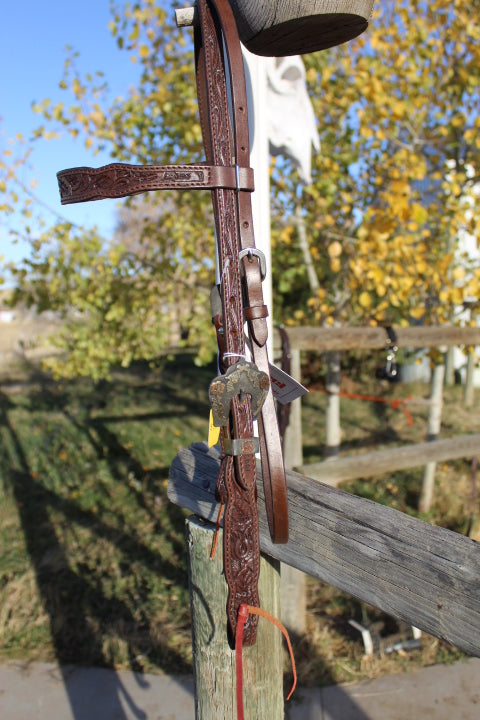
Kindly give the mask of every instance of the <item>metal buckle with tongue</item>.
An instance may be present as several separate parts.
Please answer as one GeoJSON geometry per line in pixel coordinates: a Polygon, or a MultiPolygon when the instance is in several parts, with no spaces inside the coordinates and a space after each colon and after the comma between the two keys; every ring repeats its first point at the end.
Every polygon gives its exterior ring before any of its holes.
{"type": "Polygon", "coordinates": [[[247,257],[249,262],[252,262],[254,256],[258,258],[260,267],[261,282],[262,280],[262,283],[266,276],[266,260],[265,255],[262,251],[257,248],[253,247],[248,247],[241,250],[239,254],[239,260],[244,259],[242,258],[247,257]]]}

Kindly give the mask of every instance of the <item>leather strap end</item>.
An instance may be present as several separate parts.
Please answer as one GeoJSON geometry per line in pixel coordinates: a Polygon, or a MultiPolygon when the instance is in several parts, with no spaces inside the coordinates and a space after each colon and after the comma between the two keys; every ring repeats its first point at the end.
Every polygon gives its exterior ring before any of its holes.
{"type": "Polygon", "coordinates": [[[259,347],[265,347],[268,337],[268,328],[266,318],[260,317],[249,321],[248,323],[251,335],[252,338],[259,347]]]}

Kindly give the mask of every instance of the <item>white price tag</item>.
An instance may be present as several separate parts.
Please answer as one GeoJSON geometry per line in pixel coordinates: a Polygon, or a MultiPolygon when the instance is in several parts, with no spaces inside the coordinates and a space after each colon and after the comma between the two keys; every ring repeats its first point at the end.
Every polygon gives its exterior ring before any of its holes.
{"type": "Polygon", "coordinates": [[[282,404],[287,404],[298,398],[309,392],[307,388],[306,388],[289,375],[270,363],[269,369],[270,367],[271,382],[273,394],[276,400],[282,404]]]}

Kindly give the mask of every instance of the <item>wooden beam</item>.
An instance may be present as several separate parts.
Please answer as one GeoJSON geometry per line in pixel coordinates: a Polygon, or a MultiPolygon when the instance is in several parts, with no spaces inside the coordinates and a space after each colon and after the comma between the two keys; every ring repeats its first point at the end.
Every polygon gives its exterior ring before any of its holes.
{"type": "Polygon", "coordinates": [[[296,468],[301,473],[332,486],[337,486],[340,482],[357,478],[369,478],[403,469],[421,466],[431,462],[438,462],[462,458],[470,458],[480,453],[480,434],[472,434],[431,442],[408,445],[390,449],[360,454],[338,459],[333,462],[328,461],[303,465],[296,468]]]}
{"type": "MultiPolygon", "coordinates": [[[[260,534],[260,544],[263,552],[304,572],[430,634],[443,639],[470,654],[480,656],[480,544],[468,538],[408,516],[398,511],[335,489],[294,472],[287,471],[290,515],[290,539],[287,545],[275,545],[270,541],[264,506],[263,488],[260,476],[258,483],[260,534]]],[[[217,510],[214,493],[219,467],[219,456],[215,447],[208,451],[206,444],[200,443],[181,451],[173,461],[170,471],[168,495],[173,502],[208,520],[215,521],[217,510]]]]}
{"type": "MultiPolygon", "coordinates": [[[[306,350],[315,350],[323,352],[337,350],[381,349],[385,347],[388,335],[383,327],[360,327],[325,328],[321,327],[295,327],[287,328],[291,349],[306,350]]],[[[465,328],[449,326],[427,326],[419,327],[394,328],[397,338],[397,346],[414,349],[432,347],[465,345],[469,346],[480,345],[480,328],[465,328]]],[[[277,330],[274,337],[275,347],[280,347],[280,337],[277,330]]]]}

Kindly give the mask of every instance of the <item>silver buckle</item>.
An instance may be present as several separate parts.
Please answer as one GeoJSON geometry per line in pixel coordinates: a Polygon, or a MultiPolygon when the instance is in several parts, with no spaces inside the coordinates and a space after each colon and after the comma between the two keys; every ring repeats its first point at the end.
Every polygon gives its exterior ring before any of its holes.
{"type": "Polygon", "coordinates": [[[239,256],[239,260],[244,259],[242,258],[247,257],[249,262],[252,262],[253,255],[257,257],[259,261],[260,267],[261,280],[263,281],[266,276],[266,260],[265,256],[263,252],[257,248],[253,247],[249,247],[240,251],[239,256]]]}

